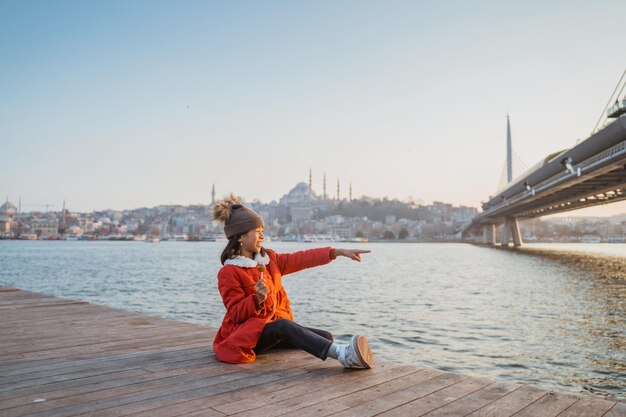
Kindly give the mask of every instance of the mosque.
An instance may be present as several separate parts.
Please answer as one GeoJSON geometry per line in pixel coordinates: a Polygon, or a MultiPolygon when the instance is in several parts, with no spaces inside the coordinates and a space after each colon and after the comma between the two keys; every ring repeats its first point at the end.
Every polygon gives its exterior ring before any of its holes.
{"type": "Polygon", "coordinates": [[[7,200],[0,208],[0,239],[10,238],[16,234],[17,230],[17,220],[16,213],[18,212],[18,208],[12,203],[7,200]]]}

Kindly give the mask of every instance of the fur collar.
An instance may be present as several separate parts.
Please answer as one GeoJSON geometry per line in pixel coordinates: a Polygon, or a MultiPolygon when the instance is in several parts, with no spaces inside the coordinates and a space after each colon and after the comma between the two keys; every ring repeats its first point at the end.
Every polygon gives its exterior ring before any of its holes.
{"type": "Polygon", "coordinates": [[[238,256],[234,258],[227,259],[224,263],[224,265],[232,265],[244,268],[251,268],[255,267],[259,264],[265,265],[269,264],[270,260],[269,256],[267,254],[263,257],[258,252],[253,259],[241,256],[238,256]]]}

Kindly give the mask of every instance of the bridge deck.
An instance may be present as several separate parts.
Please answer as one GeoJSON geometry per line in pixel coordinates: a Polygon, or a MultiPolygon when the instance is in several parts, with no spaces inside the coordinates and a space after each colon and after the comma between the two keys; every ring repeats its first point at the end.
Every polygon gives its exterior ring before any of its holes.
{"type": "Polygon", "coordinates": [[[0,288],[1,335],[0,356],[0,416],[69,416],[85,414],[91,416],[171,416],[176,415],[197,416],[249,416],[296,415],[300,417],[329,415],[348,416],[506,416],[626,416],[626,404],[585,396],[543,391],[527,385],[518,385],[392,362],[379,362],[372,371],[344,370],[333,360],[322,362],[302,352],[286,351],[260,356],[255,363],[248,365],[230,365],[217,362],[211,348],[214,331],[201,326],[126,312],[82,302],[71,301],[13,289],[0,288]]]}

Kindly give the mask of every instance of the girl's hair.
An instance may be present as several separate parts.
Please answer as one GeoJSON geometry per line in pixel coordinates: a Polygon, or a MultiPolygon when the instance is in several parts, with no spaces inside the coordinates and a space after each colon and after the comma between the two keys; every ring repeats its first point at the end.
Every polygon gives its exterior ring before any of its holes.
{"type": "MultiPolygon", "coordinates": [[[[227,244],[222,253],[220,257],[221,263],[223,266],[227,259],[231,259],[236,257],[240,255],[241,244],[239,240],[242,234],[241,234],[230,237],[227,244]]],[[[261,246],[260,252],[261,256],[265,256],[266,254],[265,248],[261,246]]]]}

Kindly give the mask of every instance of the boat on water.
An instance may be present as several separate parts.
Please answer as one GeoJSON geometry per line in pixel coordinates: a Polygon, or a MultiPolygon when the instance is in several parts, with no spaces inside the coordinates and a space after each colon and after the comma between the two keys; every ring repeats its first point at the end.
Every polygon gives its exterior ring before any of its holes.
{"type": "Polygon", "coordinates": [[[601,237],[596,235],[585,235],[581,238],[581,242],[584,243],[600,243],[601,241],[601,237]]]}
{"type": "Polygon", "coordinates": [[[328,243],[337,242],[341,239],[337,235],[327,234],[303,234],[301,240],[301,241],[307,243],[328,243]]]}
{"type": "Polygon", "coordinates": [[[366,237],[352,237],[354,238],[343,239],[342,242],[361,243],[368,243],[369,241],[370,240],[366,237]]]}
{"type": "MultiPolygon", "coordinates": [[[[199,240],[206,242],[227,242],[228,240],[225,236],[224,234],[219,234],[213,233],[215,234],[210,234],[202,235],[199,240]]],[[[267,241],[267,236],[266,239],[267,241]]]]}

